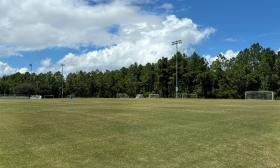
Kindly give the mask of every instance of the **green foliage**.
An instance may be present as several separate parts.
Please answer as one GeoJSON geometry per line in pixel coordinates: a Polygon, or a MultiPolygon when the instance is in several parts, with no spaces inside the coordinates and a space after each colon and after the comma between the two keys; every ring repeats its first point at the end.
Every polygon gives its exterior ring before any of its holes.
{"type": "Polygon", "coordinates": [[[162,58],[153,64],[139,65],[136,63],[126,68],[125,67],[118,70],[101,72],[97,70],[90,72],[84,72],[70,73],[65,79],[60,72],[41,74],[32,74],[28,73],[22,74],[18,73],[10,76],[3,76],[0,80],[0,94],[28,94],[53,95],[56,97],[61,97],[61,87],[63,79],[65,95],[74,95],[78,97],[95,97],[114,98],[119,93],[126,93],[131,97],[135,97],[136,94],[143,94],[147,96],[151,93],[159,94],[164,98],[175,97],[176,73],[176,56],[178,61],[179,92],[183,93],[196,94],[200,97],[209,98],[244,98],[244,91],[257,90],[266,90],[273,91],[280,97],[280,52],[276,53],[269,48],[264,48],[257,43],[248,48],[240,52],[236,58],[227,59],[224,55],[219,55],[217,60],[210,64],[203,57],[196,53],[194,53],[190,56],[181,53],[177,53],[170,59],[166,58],[162,58]]]}

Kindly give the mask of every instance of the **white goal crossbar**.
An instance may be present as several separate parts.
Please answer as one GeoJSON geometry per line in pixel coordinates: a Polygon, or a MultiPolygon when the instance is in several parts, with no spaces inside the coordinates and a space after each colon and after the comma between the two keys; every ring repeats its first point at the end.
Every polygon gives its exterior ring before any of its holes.
{"type": "Polygon", "coordinates": [[[144,95],[142,94],[137,94],[135,98],[138,99],[144,98],[144,95]]]}
{"type": "Polygon", "coordinates": [[[35,100],[41,100],[42,98],[42,96],[40,95],[32,95],[31,94],[30,99],[35,100]]]}
{"type": "Polygon", "coordinates": [[[116,97],[119,98],[129,98],[128,94],[126,93],[117,93],[116,97]]]}
{"type": "Polygon", "coordinates": [[[160,95],[158,94],[149,94],[149,98],[160,98],[160,95]]]}
{"type": "Polygon", "coordinates": [[[198,97],[198,95],[194,93],[190,94],[191,93],[180,93],[179,96],[180,97],[183,99],[188,99],[186,98],[193,99],[197,99],[198,97]]]}
{"type": "Polygon", "coordinates": [[[245,94],[245,100],[274,100],[275,98],[274,92],[272,91],[246,91],[245,94]]]}

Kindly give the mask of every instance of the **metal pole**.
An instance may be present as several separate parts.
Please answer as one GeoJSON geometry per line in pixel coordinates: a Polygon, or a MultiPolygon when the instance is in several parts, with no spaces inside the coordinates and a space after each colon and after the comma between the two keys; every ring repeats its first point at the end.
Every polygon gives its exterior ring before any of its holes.
{"type": "Polygon", "coordinates": [[[177,57],[179,49],[178,51],[178,45],[181,44],[182,44],[182,40],[178,40],[173,42],[172,41],[172,45],[175,45],[176,47],[176,89],[175,87],[176,94],[176,98],[178,98],[178,93],[179,89],[178,84],[178,61],[177,57]]]}
{"type": "Polygon", "coordinates": [[[178,89],[179,91],[178,84],[178,61],[177,57],[178,53],[178,44],[176,44],[176,100],[178,97],[178,89]]]}
{"type": "Polygon", "coordinates": [[[30,72],[32,75],[32,64],[29,64],[30,68],[30,72]]]}
{"type": "Polygon", "coordinates": [[[63,71],[64,69],[62,68],[66,65],[62,64],[61,65],[62,70],[61,68],[62,76],[62,83],[61,94],[61,98],[64,98],[64,89],[63,91],[64,83],[64,78],[63,71]]]}
{"type": "MultiPolygon", "coordinates": [[[[33,70],[33,65],[31,64],[29,64],[30,68],[30,72],[31,80],[31,85],[33,85],[34,81],[34,77],[32,73],[34,72],[32,72],[33,70]],[[33,77],[32,78],[32,76],[33,76],[33,77]]],[[[31,96],[30,94],[29,96],[31,96]]]]}

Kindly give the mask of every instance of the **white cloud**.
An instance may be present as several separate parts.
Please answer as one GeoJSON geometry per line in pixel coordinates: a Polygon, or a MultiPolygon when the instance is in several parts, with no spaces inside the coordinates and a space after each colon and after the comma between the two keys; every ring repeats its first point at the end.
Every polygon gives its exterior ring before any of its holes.
{"type": "Polygon", "coordinates": [[[174,7],[173,4],[169,3],[165,3],[163,4],[157,8],[162,9],[163,9],[167,11],[171,11],[174,7]]]}
{"type": "Polygon", "coordinates": [[[224,53],[220,53],[226,57],[224,58],[230,59],[236,57],[239,53],[239,51],[236,51],[236,52],[232,50],[228,50],[224,53]]]}
{"type": "Polygon", "coordinates": [[[238,42],[239,40],[235,38],[229,37],[230,38],[226,38],[225,41],[230,42],[238,42]]]}
{"type": "MultiPolygon", "coordinates": [[[[236,57],[239,53],[239,51],[228,50],[225,52],[221,52],[220,54],[224,56],[226,57],[224,58],[230,59],[236,57]]],[[[211,63],[215,61],[219,58],[216,56],[206,55],[202,56],[207,60],[209,64],[213,64],[211,63]]]]}
{"type": "MultiPolygon", "coordinates": [[[[80,70],[84,70],[89,71],[95,69],[115,69],[123,66],[127,66],[135,62],[142,64],[149,62],[154,62],[164,56],[170,56],[174,51],[174,47],[170,45],[170,42],[180,39],[184,41],[183,51],[200,42],[215,32],[215,29],[210,27],[202,28],[187,18],[180,19],[173,15],[164,18],[144,11],[139,5],[147,3],[155,3],[151,0],[138,1],[140,0],[47,0],[43,1],[33,0],[26,0],[22,1],[14,0],[0,0],[0,46],[6,49],[5,53],[12,55],[22,51],[32,51],[55,47],[63,47],[78,48],[82,46],[96,46],[104,49],[89,52],[79,55],[69,54],[53,65],[50,60],[42,60],[41,65],[37,72],[58,71],[59,63],[66,63],[65,72],[74,72],[80,70]],[[113,33],[109,31],[112,26],[118,26],[118,33],[113,33]],[[89,1],[94,4],[96,5],[89,5],[89,1]]],[[[163,4],[163,7],[171,9],[173,4],[163,4]]]]}
{"type": "Polygon", "coordinates": [[[274,51],[276,52],[274,53],[278,54],[280,51],[280,49],[274,51]]]}
{"type": "Polygon", "coordinates": [[[18,72],[22,73],[26,73],[28,70],[27,68],[23,68],[19,69],[11,67],[9,64],[5,63],[0,61],[0,76],[6,75],[10,75],[15,73],[18,72]]]}
{"type": "Polygon", "coordinates": [[[41,65],[45,67],[50,67],[52,63],[50,58],[45,58],[47,59],[41,60],[41,65]]]}
{"type": "Polygon", "coordinates": [[[16,53],[14,48],[2,45],[0,45],[0,57],[2,56],[6,56],[15,55],[18,53],[16,53]]]}
{"type": "Polygon", "coordinates": [[[0,76],[7,75],[11,74],[16,72],[15,69],[10,66],[6,63],[4,63],[0,61],[0,76]]]}
{"type": "Polygon", "coordinates": [[[14,0],[0,0],[0,45],[5,46],[9,46],[7,54],[13,54],[20,51],[26,51],[39,50],[52,47],[78,47],[81,45],[89,45],[106,46],[111,44],[115,36],[113,33],[108,32],[108,28],[113,25],[125,25],[133,23],[143,22],[154,23],[159,22],[160,17],[152,15],[145,14],[136,6],[132,5],[132,1],[126,1],[116,0],[109,3],[99,3],[95,5],[90,5],[84,0],[47,0],[43,1],[33,0],[26,0],[22,1],[14,0]]]}
{"type": "Polygon", "coordinates": [[[28,73],[28,68],[21,68],[17,70],[15,70],[22,74],[26,73],[27,71],[28,73]]]}
{"type": "Polygon", "coordinates": [[[210,55],[204,55],[202,56],[206,59],[210,66],[212,63],[213,62],[217,59],[217,56],[214,56],[214,57],[210,55]]]}
{"type": "Polygon", "coordinates": [[[65,63],[65,72],[73,72],[81,70],[88,71],[95,69],[105,70],[106,69],[110,69],[110,70],[119,68],[123,66],[127,66],[133,63],[145,64],[149,62],[154,62],[163,57],[170,57],[175,52],[175,48],[170,43],[175,40],[180,39],[183,41],[184,45],[181,49],[182,50],[200,42],[216,31],[212,28],[207,28],[201,29],[188,18],[180,19],[173,15],[171,15],[164,20],[158,23],[154,23],[142,22],[121,27],[120,34],[116,40],[118,41],[117,45],[103,49],[102,50],[89,52],[81,55],[68,54],[64,58],[60,60],[58,64],[65,63]]]}
{"type": "Polygon", "coordinates": [[[46,59],[41,60],[40,64],[42,65],[38,68],[37,72],[40,73],[45,73],[51,71],[57,71],[58,69],[58,65],[53,65],[52,60],[50,58],[46,58],[46,59]]]}

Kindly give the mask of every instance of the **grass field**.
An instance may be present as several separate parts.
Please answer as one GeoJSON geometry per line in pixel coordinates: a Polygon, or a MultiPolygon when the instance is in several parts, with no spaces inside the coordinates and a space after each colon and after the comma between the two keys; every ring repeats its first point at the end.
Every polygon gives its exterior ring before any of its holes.
{"type": "Polygon", "coordinates": [[[280,168],[280,102],[273,101],[215,100],[180,100],[160,99],[156,100],[80,99],[68,100],[0,100],[0,168],[7,168],[90,168],[175,168],[179,167],[188,168],[280,168]]]}

